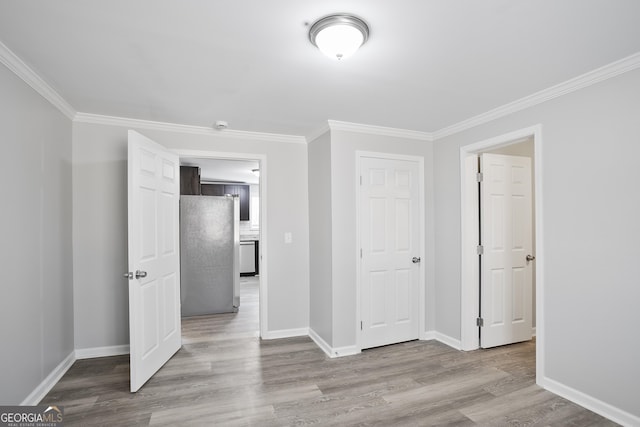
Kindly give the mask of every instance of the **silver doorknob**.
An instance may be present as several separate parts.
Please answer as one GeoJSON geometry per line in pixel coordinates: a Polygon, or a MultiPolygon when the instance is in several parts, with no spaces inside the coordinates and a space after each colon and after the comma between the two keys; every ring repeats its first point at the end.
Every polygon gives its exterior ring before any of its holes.
{"type": "Polygon", "coordinates": [[[533,256],[529,254],[529,255],[526,256],[526,260],[527,262],[535,260],[535,256],[533,256]]]}
{"type": "Polygon", "coordinates": [[[414,257],[413,256],[412,261],[414,264],[416,263],[420,263],[421,262],[421,258],[419,257],[414,257]]]}

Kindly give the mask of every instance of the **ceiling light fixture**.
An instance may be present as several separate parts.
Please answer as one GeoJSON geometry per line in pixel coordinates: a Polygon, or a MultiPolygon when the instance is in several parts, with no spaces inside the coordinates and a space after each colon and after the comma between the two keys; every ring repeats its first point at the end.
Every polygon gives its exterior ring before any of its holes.
{"type": "Polygon", "coordinates": [[[349,57],[356,52],[358,48],[366,42],[369,36],[369,27],[363,20],[355,16],[347,14],[334,14],[322,18],[315,22],[311,27],[309,31],[309,40],[323,53],[331,58],[339,60],[349,57]]]}

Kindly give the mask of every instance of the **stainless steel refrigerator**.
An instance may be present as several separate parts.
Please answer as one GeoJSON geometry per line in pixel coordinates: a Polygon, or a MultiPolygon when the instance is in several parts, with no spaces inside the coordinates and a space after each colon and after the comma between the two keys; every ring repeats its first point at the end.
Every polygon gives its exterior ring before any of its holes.
{"type": "Polygon", "coordinates": [[[237,311],[240,305],[239,284],[239,197],[225,196],[182,196],[180,198],[180,217],[181,311],[183,317],[237,311]]]}

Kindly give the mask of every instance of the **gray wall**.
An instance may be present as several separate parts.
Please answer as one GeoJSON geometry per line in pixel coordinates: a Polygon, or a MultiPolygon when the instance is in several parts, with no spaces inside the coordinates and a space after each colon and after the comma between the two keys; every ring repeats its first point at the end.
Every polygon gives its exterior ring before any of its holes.
{"type": "MultiPolygon", "coordinates": [[[[73,123],[74,184],[73,199],[74,229],[74,296],[76,348],[80,349],[128,344],[128,304],[127,281],[122,278],[123,272],[127,271],[127,186],[126,181],[127,127],[81,123],[73,123]]],[[[221,135],[201,135],[142,129],[140,133],[171,149],[202,150],[220,152],[264,154],[267,158],[267,198],[267,202],[268,306],[268,332],[309,327],[309,255],[307,177],[307,148],[305,144],[246,140],[226,138],[221,135]],[[284,244],[284,232],[292,232],[294,243],[284,244]]]]}
{"type": "Polygon", "coordinates": [[[433,227],[432,144],[428,142],[402,138],[335,130],[331,132],[331,187],[332,219],[332,249],[333,327],[333,347],[353,346],[356,342],[356,271],[358,264],[355,259],[356,249],[356,206],[357,198],[355,182],[356,178],[356,150],[420,156],[424,158],[425,178],[425,207],[426,225],[425,229],[426,253],[422,255],[425,260],[426,302],[427,324],[421,326],[421,331],[433,330],[432,316],[434,301],[433,227]]]}
{"type": "Polygon", "coordinates": [[[2,244],[0,250],[3,295],[0,299],[0,341],[3,347],[0,356],[0,404],[19,404],[74,350],[71,225],[72,204],[71,193],[71,121],[4,66],[0,65],[0,140],[2,144],[2,165],[0,173],[3,189],[3,205],[0,211],[2,244]]]}
{"type": "Polygon", "coordinates": [[[544,317],[537,322],[544,324],[544,356],[546,377],[635,415],[639,416],[640,341],[638,337],[640,289],[637,271],[637,250],[640,233],[640,193],[635,186],[640,180],[640,70],[636,70],[438,141],[434,148],[435,163],[436,273],[436,330],[455,338],[460,338],[460,190],[459,147],[537,124],[542,124],[542,157],[544,245],[544,317]]]}
{"type": "Polygon", "coordinates": [[[329,131],[308,144],[309,194],[310,259],[310,329],[320,336],[329,346],[333,341],[333,314],[332,291],[332,239],[331,168],[331,137],[329,131]]]}

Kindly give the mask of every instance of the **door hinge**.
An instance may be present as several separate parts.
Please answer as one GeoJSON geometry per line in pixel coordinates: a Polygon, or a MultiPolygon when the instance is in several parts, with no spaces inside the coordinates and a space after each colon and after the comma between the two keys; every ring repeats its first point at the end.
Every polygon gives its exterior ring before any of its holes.
{"type": "Polygon", "coordinates": [[[478,245],[477,248],[477,254],[479,255],[483,255],[484,251],[484,249],[482,245],[478,245]]]}
{"type": "Polygon", "coordinates": [[[361,323],[360,327],[361,325],[361,330],[363,330],[363,322],[361,320],[360,324],[361,323]]]}
{"type": "Polygon", "coordinates": [[[479,317],[476,320],[476,325],[479,327],[483,327],[484,325],[483,326],[484,321],[483,323],[483,318],[479,317]]]}
{"type": "Polygon", "coordinates": [[[360,184],[362,187],[363,182],[362,175],[359,177],[360,184]]]}
{"type": "Polygon", "coordinates": [[[360,258],[364,257],[363,256],[363,251],[361,247],[360,252],[360,258]]]}
{"type": "Polygon", "coordinates": [[[483,180],[483,174],[482,172],[478,172],[476,177],[477,181],[478,182],[482,182],[483,180]]]}

